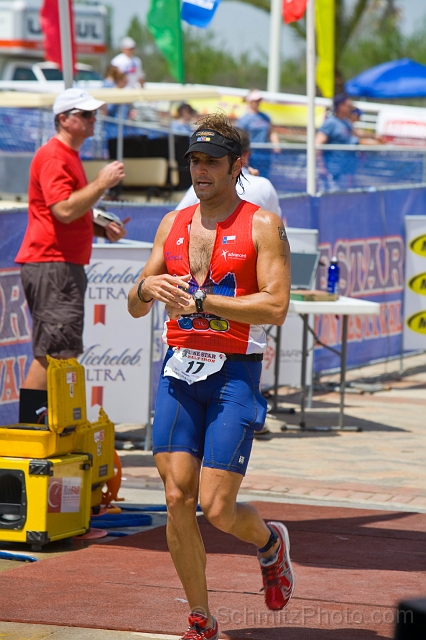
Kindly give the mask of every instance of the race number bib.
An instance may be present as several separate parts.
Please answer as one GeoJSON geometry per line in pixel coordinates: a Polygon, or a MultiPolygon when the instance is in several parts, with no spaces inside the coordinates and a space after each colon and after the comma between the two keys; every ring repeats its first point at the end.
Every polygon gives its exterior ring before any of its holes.
{"type": "Polygon", "coordinates": [[[221,369],[226,359],[226,355],[222,353],[192,350],[184,348],[175,350],[173,355],[167,362],[164,369],[164,375],[174,377],[190,384],[206,379],[207,377],[221,369]]]}

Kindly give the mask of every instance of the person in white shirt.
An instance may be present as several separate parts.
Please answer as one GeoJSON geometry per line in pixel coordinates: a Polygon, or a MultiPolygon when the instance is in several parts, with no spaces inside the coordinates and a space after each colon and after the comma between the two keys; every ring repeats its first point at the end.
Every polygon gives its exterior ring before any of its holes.
{"type": "Polygon", "coordinates": [[[120,47],[122,52],[113,58],[110,64],[117,68],[127,76],[127,88],[139,88],[144,86],[145,76],[142,67],[142,62],[140,58],[134,55],[135,51],[136,43],[132,37],[126,37],[122,39],[120,47]]]}
{"type": "MultiPolygon", "coordinates": [[[[282,212],[279,203],[278,194],[270,181],[266,178],[258,176],[252,175],[248,169],[250,153],[250,138],[248,132],[242,129],[238,129],[241,138],[242,148],[243,173],[244,192],[238,185],[236,188],[239,197],[255,204],[266,210],[271,211],[282,217],[282,212]]],[[[194,190],[193,186],[191,186],[176,207],[176,210],[180,210],[199,202],[194,190]]]]}

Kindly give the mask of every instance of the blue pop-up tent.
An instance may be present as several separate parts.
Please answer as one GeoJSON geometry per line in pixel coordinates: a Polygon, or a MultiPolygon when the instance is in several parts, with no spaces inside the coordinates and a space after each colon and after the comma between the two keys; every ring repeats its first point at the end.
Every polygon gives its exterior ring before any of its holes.
{"type": "Polygon", "coordinates": [[[381,99],[426,97],[426,66],[418,63],[410,59],[406,58],[400,60],[387,62],[369,69],[363,72],[345,83],[345,89],[347,94],[351,96],[376,98],[381,99]]]}

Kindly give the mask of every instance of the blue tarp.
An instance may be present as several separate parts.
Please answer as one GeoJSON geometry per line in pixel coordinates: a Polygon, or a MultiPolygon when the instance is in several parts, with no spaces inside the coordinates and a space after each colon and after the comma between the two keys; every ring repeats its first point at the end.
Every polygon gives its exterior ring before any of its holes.
{"type": "Polygon", "coordinates": [[[348,95],[360,97],[368,97],[382,99],[413,98],[422,97],[426,97],[426,66],[407,58],[404,59],[387,62],[371,68],[363,72],[345,83],[345,89],[348,95]]]}

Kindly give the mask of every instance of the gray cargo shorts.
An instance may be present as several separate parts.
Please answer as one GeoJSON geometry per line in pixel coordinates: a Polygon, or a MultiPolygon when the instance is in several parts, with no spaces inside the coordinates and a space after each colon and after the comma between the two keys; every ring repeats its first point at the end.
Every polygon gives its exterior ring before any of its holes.
{"type": "Polygon", "coordinates": [[[24,263],[21,268],[21,278],[25,294],[33,322],[33,352],[35,357],[43,357],[47,355],[64,358],[76,357],[82,353],[83,349],[82,339],[84,315],[84,298],[87,282],[84,266],[65,262],[24,263]]]}

